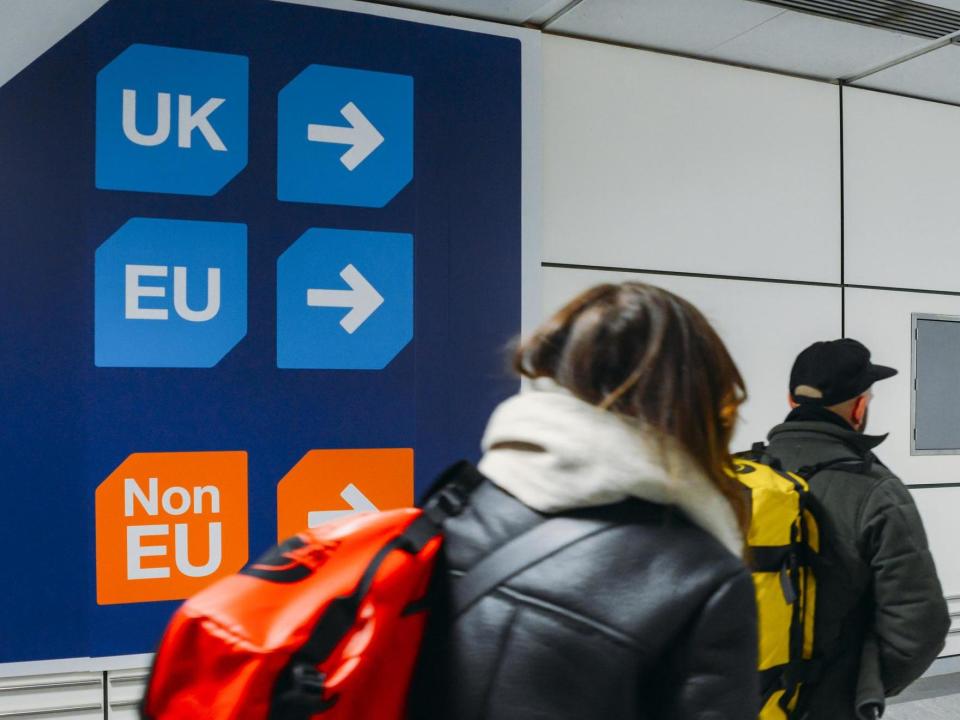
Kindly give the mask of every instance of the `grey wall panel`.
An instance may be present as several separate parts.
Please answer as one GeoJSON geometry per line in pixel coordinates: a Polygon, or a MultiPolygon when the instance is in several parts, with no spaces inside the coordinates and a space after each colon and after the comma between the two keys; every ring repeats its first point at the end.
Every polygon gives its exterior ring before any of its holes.
{"type": "Polygon", "coordinates": [[[914,382],[914,448],[917,453],[928,452],[941,452],[960,453],[960,318],[919,316],[915,319],[914,382]]]}

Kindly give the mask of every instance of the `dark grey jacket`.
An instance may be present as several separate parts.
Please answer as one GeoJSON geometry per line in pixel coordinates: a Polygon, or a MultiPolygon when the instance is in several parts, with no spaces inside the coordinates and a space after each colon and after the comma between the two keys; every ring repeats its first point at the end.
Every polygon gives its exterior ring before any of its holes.
{"type": "Polygon", "coordinates": [[[441,573],[412,696],[410,718],[454,720],[755,720],[758,709],[755,615],[752,581],[743,564],[704,531],[665,506],[637,501],[567,514],[610,521],[612,526],[538,563],[480,601],[454,622],[442,608],[451,581],[501,545],[546,519],[487,481],[476,490],[467,512],[446,524],[446,573],[441,573]]]}
{"type": "Polygon", "coordinates": [[[950,619],[919,514],[908,489],[871,451],[887,436],[868,436],[851,430],[838,416],[809,420],[829,411],[805,409],[795,413],[769,433],[769,451],[788,471],[846,458],[853,463],[818,473],[811,481],[814,509],[821,527],[821,565],[818,569],[815,650],[824,663],[822,680],[806,689],[802,699],[810,720],[847,720],[858,717],[856,705],[873,701],[882,704],[884,695],[895,695],[920,676],[942,650],[950,619]]]}

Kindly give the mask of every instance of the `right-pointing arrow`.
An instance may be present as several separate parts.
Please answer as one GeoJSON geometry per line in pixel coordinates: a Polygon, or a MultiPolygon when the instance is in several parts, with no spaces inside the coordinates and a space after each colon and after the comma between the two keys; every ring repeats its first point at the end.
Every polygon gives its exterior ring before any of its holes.
{"type": "Polygon", "coordinates": [[[341,163],[351,172],[384,142],[384,137],[352,101],[341,109],[342,116],[350,123],[350,127],[313,124],[307,124],[307,137],[309,141],[352,146],[340,157],[341,163]]]}
{"type": "Polygon", "coordinates": [[[314,307],[351,308],[350,312],[340,320],[340,324],[348,334],[352,334],[383,304],[384,299],[379,293],[352,264],[348,264],[340,273],[341,278],[350,286],[350,290],[307,289],[307,305],[314,307]]]}
{"type": "Polygon", "coordinates": [[[380,510],[351,482],[341,493],[341,497],[351,506],[352,510],[322,511],[312,511],[308,513],[308,528],[317,527],[333,520],[360,512],[376,512],[380,510]]]}

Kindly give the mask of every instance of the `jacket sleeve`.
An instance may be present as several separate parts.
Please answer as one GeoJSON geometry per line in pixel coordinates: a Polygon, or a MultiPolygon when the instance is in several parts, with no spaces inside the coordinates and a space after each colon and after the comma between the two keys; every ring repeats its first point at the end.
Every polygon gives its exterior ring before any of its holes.
{"type": "Polygon", "coordinates": [[[753,582],[749,573],[744,569],[722,584],[708,600],[675,653],[678,660],[672,692],[662,717],[672,720],[756,720],[759,710],[757,615],[753,582]]]}
{"type": "Polygon", "coordinates": [[[873,627],[878,643],[881,679],[887,696],[899,693],[922,674],[942,650],[951,621],[920,516],[908,489],[896,477],[890,477],[876,487],[866,499],[860,515],[860,536],[861,550],[872,569],[874,578],[873,591],[874,608],[873,627]]]}

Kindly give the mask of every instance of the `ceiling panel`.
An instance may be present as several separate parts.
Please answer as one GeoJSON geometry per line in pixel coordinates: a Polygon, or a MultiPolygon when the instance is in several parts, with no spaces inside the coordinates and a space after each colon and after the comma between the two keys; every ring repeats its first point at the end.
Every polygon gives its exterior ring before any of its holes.
{"type": "Polygon", "coordinates": [[[61,0],[0,0],[0,86],[8,81],[85,20],[104,4],[107,0],[72,0],[68,3],[61,0]]]}
{"type": "Polygon", "coordinates": [[[549,26],[548,31],[697,55],[785,12],[781,9],[744,0],[585,0],[549,26]]]}
{"type": "Polygon", "coordinates": [[[827,79],[835,79],[861,72],[929,44],[928,39],[797,12],[784,12],[771,20],[738,37],[712,48],[706,55],[719,59],[759,67],[827,79]]]}
{"type": "Polygon", "coordinates": [[[570,0],[379,0],[380,4],[393,5],[428,10],[450,14],[481,18],[506,22],[522,23],[534,16],[543,16],[547,19],[567,4],[570,0]]]}
{"type": "Polygon", "coordinates": [[[931,0],[926,4],[930,4],[939,7],[946,8],[951,10],[960,11],[960,0],[931,0]]]}
{"type": "Polygon", "coordinates": [[[534,14],[528,18],[528,22],[539,27],[555,17],[559,13],[567,8],[571,5],[572,0],[552,0],[552,2],[547,2],[534,14]]]}
{"type": "Polygon", "coordinates": [[[960,47],[952,44],[864,78],[854,85],[861,87],[883,90],[960,104],[960,47]]]}

